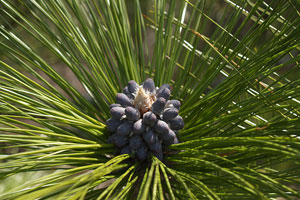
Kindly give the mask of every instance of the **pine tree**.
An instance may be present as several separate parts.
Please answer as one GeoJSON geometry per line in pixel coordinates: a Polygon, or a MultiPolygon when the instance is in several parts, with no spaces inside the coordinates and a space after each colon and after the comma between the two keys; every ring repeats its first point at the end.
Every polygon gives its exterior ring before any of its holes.
{"type": "Polygon", "coordinates": [[[13,176],[29,176],[27,182],[0,193],[0,199],[14,200],[55,199],[247,199],[276,199],[280,197],[287,199],[300,198],[299,187],[300,161],[300,85],[300,55],[300,5],[298,1],[272,1],[250,0],[246,1],[164,0],[147,1],[147,9],[141,6],[144,1],[100,0],[32,0],[20,1],[0,0],[1,25],[0,30],[0,112],[0,175],[2,186],[13,176]],[[107,142],[109,135],[105,123],[110,116],[109,105],[116,102],[115,97],[131,79],[140,84],[147,78],[152,78],[157,86],[167,83],[172,87],[171,99],[179,99],[181,103],[180,114],[183,118],[185,126],[178,134],[179,144],[170,145],[165,153],[164,159],[160,160],[150,154],[147,161],[141,162],[128,154],[118,155],[115,146],[107,142]],[[61,68],[68,69],[68,74],[61,73],[61,68]],[[73,85],[76,80],[80,85],[73,85]]]}

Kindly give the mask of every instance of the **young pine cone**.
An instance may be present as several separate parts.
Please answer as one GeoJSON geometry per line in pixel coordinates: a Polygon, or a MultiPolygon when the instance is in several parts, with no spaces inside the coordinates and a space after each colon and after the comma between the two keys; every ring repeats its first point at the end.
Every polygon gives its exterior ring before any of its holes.
{"type": "Polygon", "coordinates": [[[107,130],[112,133],[108,140],[108,142],[113,144],[118,147],[120,154],[132,154],[139,160],[144,162],[147,158],[149,153],[151,153],[159,159],[163,161],[163,150],[169,145],[178,143],[177,132],[184,127],[183,118],[178,115],[181,103],[177,100],[169,100],[171,93],[169,84],[163,84],[160,88],[156,88],[153,79],[148,78],[140,86],[133,80],[129,81],[128,85],[123,89],[123,93],[118,93],[116,97],[116,103],[110,105],[110,110],[111,118],[106,121],[107,130]]]}

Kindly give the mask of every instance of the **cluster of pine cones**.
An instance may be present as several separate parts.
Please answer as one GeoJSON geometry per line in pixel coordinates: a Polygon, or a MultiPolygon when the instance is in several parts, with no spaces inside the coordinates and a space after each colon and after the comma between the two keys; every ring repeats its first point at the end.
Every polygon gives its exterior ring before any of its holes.
{"type": "Polygon", "coordinates": [[[160,87],[156,88],[153,79],[148,78],[140,86],[133,80],[129,81],[128,85],[123,89],[123,93],[118,93],[116,97],[116,104],[110,104],[110,110],[111,118],[106,121],[107,129],[113,134],[108,138],[108,142],[117,146],[121,154],[133,154],[138,160],[142,161],[146,160],[149,153],[155,155],[158,159],[163,160],[163,153],[166,146],[178,143],[177,135],[178,131],[184,127],[184,123],[182,117],[178,115],[181,103],[177,100],[169,100],[171,92],[169,84],[164,84],[160,87]]]}

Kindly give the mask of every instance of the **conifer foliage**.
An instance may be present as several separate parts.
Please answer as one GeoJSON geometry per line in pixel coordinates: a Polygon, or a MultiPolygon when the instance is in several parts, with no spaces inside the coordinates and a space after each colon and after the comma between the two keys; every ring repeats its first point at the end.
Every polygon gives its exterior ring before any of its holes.
{"type": "Polygon", "coordinates": [[[224,199],[299,199],[300,149],[300,64],[300,5],[298,1],[256,0],[152,0],[146,1],[98,0],[0,0],[0,199],[10,200],[61,199],[224,199]],[[144,103],[136,91],[137,87],[156,96],[144,103]],[[7,183],[17,177],[27,177],[26,181],[10,187],[7,183]],[[115,139],[109,138],[115,132],[120,135],[131,136],[115,139]]]}

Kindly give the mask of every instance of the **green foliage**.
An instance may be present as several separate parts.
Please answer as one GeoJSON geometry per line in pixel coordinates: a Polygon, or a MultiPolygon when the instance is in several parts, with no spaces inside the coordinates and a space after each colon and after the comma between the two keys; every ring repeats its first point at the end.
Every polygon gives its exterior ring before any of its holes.
{"type": "Polygon", "coordinates": [[[126,5],[127,1],[93,0],[26,0],[13,4],[8,0],[0,0],[0,13],[2,25],[0,29],[0,106],[1,110],[0,121],[0,179],[27,172],[45,172],[45,176],[40,177],[0,194],[0,199],[28,200],[39,199],[266,199],[281,197],[287,199],[300,198],[299,188],[300,160],[300,99],[300,64],[300,22],[299,3],[295,1],[235,1],[159,0],[149,1],[149,10],[141,10],[140,2],[135,0],[126,5]],[[181,115],[184,119],[185,127],[179,134],[180,144],[170,146],[171,151],[163,162],[153,157],[149,163],[133,162],[129,155],[116,156],[112,145],[106,143],[108,136],[104,122],[109,116],[109,104],[114,102],[115,95],[132,79],[140,83],[147,77],[152,77],[156,84],[168,83],[173,86],[172,96],[182,102],[181,115]],[[54,58],[78,80],[86,94],[60,73],[49,58],[54,58]],[[133,10],[129,19],[128,7],[133,10]],[[154,44],[150,43],[154,36],[154,44]]]}

